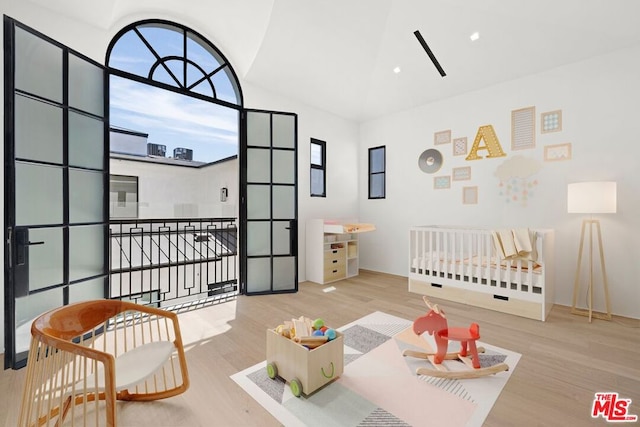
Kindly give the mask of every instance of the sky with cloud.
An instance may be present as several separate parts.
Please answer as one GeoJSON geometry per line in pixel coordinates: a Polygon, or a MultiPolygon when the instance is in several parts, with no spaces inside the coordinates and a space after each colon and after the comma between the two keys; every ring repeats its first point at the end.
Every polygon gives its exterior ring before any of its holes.
{"type": "MultiPolygon", "coordinates": [[[[124,78],[111,75],[110,82],[110,125],[114,127],[149,134],[148,142],[166,146],[167,157],[172,156],[174,148],[181,147],[193,150],[193,161],[211,162],[237,154],[239,142],[239,120],[238,111],[233,109],[124,78]]],[[[126,35],[115,45],[109,65],[140,75],[145,75],[149,72],[150,59],[150,53],[135,35],[126,35]]],[[[146,36],[153,37],[153,46],[162,46],[164,55],[175,49],[175,32],[155,29],[153,33],[147,32],[146,36]],[[160,36],[166,33],[166,41],[160,36]]],[[[198,64],[207,70],[217,66],[217,62],[214,58],[206,59],[207,53],[189,39],[192,54],[189,58],[198,59],[198,64]]],[[[219,92],[218,97],[224,99],[224,94],[219,92]]]]}

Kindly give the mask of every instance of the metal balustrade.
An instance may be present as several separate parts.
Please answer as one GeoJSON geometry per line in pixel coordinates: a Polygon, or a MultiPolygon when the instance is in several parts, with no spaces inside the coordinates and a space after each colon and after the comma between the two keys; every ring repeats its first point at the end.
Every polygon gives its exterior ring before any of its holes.
{"type": "Polygon", "coordinates": [[[170,219],[126,219],[110,221],[110,281],[109,298],[131,301],[141,304],[172,309],[197,304],[222,302],[236,297],[238,290],[238,259],[236,218],[174,218],[170,219]]]}

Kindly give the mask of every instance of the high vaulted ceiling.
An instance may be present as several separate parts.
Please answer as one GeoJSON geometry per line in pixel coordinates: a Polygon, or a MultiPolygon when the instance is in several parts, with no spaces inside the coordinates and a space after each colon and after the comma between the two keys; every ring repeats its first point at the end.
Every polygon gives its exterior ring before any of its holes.
{"type": "Polygon", "coordinates": [[[28,0],[31,2],[115,32],[114,25],[140,19],[157,18],[169,19],[190,26],[216,44],[235,67],[240,79],[352,120],[363,121],[585,59],[640,44],[640,0],[403,0],[166,0],[28,0]],[[416,29],[420,31],[447,74],[443,79],[413,34],[416,29]],[[476,31],[481,37],[471,42],[470,35],[476,31]],[[393,73],[394,67],[400,67],[401,73],[393,73]]]}

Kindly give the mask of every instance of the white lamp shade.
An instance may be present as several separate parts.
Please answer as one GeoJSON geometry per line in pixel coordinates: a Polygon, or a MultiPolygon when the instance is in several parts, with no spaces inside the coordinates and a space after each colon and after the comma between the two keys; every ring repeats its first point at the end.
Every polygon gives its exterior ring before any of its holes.
{"type": "Polygon", "coordinates": [[[616,187],[616,182],[582,182],[568,184],[568,213],[587,213],[591,214],[602,213],[616,213],[617,204],[616,187]]]}

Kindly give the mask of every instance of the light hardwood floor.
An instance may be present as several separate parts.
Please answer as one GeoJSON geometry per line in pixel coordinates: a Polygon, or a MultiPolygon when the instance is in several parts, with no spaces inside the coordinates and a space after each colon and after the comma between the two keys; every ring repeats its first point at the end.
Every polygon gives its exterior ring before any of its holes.
{"type": "MultiPolygon", "coordinates": [[[[191,388],[182,395],[158,402],[118,403],[119,426],[189,427],[228,426],[279,426],[278,422],[230,379],[231,375],[265,359],[265,330],[295,316],[323,317],[331,325],[344,325],[374,311],[381,311],[411,320],[426,312],[421,296],[407,292],[407,278],[365,271],[357,277],[334,283],[336,291],[324,293],[325,286],[307,282],[300,284],[299,293],[268,296],[240,296],[234,301],[181,314],[180,325],[186,342],[191,388]]],[[[631,414],[640,415],[640,332],[638,320],[617,317],[611,322],[595,320],[590,325],[585,317],[570,315],[568,307],[554,306],[547,322],[541,322],[435,299],[446,311],[450,324],[465,325],[475,320],[480,324],[481,340],[523,354],[521,359],[487,419],[485,426],[563,426],[606,425],[605,420],[590,418],[594,392],[618,392],[621,397],[632,399],[631,414]]],[[[0,426],[16,427],[24,375],[24,370],[0,372],[0,426]]],[[[425,413],[425,426],[429,416],[425,413]]]]}

